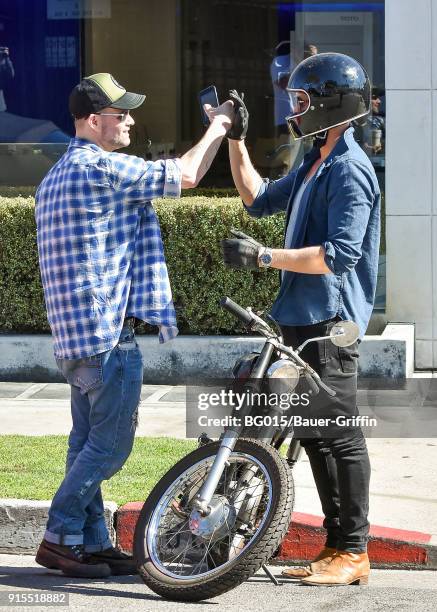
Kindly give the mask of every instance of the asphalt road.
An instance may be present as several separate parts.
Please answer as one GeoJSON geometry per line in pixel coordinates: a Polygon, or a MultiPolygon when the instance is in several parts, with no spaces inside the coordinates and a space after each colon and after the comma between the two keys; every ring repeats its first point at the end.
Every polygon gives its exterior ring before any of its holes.
{"type": "MultiPolygon", "coordinates": [[[[330,588],[309,587],[290,581],[277,587],[261,572],[238,588],[215,599],[194,604],[165,601],[147,588],[137,576],[118,577],[102,580],[73,579],[44,569],[37,565],[31,556],[0,555],[0,600],[3,604],[8,593],[41,595],[42,592],[69,596],[69,606],[45,606],[0,605],[0,610],[29,610],[32,606],[37,609],[67,611],[85,610],[95,612],[130,610],[161,612],[244,611],[295,610],[299,612],[340,612],[345,611],[366,612],[394,610],[398,612],[427,611],[434,612],[437,608],[437,573],[432,571],[372,570],[369,585],[330,588]]],[[[274,574],[280,574],[281,567],[269,566],[274,574]]]]}

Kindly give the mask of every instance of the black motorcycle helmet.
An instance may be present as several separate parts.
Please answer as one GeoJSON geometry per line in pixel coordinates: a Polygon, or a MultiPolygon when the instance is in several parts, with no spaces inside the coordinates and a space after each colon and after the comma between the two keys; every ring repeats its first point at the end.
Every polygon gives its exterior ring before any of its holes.
{"type": "Polygon", "coordinates": [[[338,53],[322,53],[311,56],[299,63],[291,74],[287,89],[291,96],[291,114],[286,118],[289,129],[295,140],[299,140],[306,137],[321,134],[329,129],[364,116],[370,112],[371,87],[369,78],[363,67],[354,59],[346,55],[338,53]]]}

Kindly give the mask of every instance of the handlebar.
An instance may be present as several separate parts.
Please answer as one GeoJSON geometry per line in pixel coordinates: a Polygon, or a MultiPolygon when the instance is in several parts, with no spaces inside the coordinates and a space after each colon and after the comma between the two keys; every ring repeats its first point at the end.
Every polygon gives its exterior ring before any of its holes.
{"type": "Polygon", "coordinates": [[[220,305],[227,310],[232,314],[239,319],[247,326],[251,325],[255,319],[253,317],[248,311],[237,304],[231,299],[228,297],[223,297],[220,302],[220,305]]]}
{"type": "Polygon", "coordinates": [[[320,379],[317,382],[320,388],[324,389],[327,394],[332,397],[336,396],[336,391],[335,391],[328,386],[320,379]]]}
{"type": "Polygon", "coordinates": [[[314,395],[318,395],[320,388],[324,390],[328,395],[332,397],[336,396],[336,392],[323,382],[321,378],[310,368],[311,371],[308,371],[308,369],[304,372],[304,376],[308,384],[314,395]]]}
{"type": "Polygon", "coordinates": [[[304,377],[313,395],[317,395],[319,392],[319,387],[309,372],[305,371],[304,373],[304,377]]]}
{"type": "MultiPolygon", "coordinates": [[[[241,321],[246,327],[250,328],[259,318],[253,315],[253,314],[236,303],[228,297],[223,297],[220,301],[220,305],[229,312],[241,321]]],[[[321,387],[326,393],[332,397],[336,395],[336,392],[324,383],[316,373],[306,364],[301,359],[297,354],[292,353],[295,359],[303,366],[310,369],[304,372],[304,376],[313,394],[317,395],[321,387]]],[[[288,353],[290,352],[289,348],[285,346],[280,346],[288,353]]]]}

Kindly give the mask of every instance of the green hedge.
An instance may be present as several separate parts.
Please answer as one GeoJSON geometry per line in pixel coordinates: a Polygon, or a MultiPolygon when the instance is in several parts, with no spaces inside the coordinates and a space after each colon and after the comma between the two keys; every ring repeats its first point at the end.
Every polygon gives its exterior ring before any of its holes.
{"type": "MultiPolygon", "coordinates": [[[[277,247],[281,246],[284,228],[284,215],[277,215],[261,221],[253,221],[244,211],[238,198],[217,198],[196,197],[180,200],[155,200],[155,207],[160,219],[170,277],[181,333],[206,334],[236,333],[241,330],[236,321],[219,306],[219,299],[226,294],[245,306],[252,305],[256,310],[269,308],[278,290],[279,276],[276,270],[249,272],[227,270],[221,260],[220,240],[229,235],[230,227],[237,227],[259,239],[262,243],[277,247]]],[[[0,330],[34,333],[49,331],[45,313],[43,294],[39,275],[34,214],[34,201],[32,197],[23,198],[0,198],[0,330]]]]}
{"type": "MultiPolygon", "coordinates": [[[[241,326],[218,305],[222,296],[227,295],[244,306],[251,306],[257,310],[264,310],[270,307],[279,287],[279,273],[275,270],[247,272],[227,270],[222,262],[219,242],[228,235],[231,227],[239,228],[258,239],[261,243],[281,248],[284,230],[284,215],[278,215],[260,220],[253,221],[243,209],[240,198],[226,197],[221,193],[216,197],[186,197],[180,200],[155,200],[155,206],[160,220],[170,277],[181,333],[206,334],[230,334],[241,332],[241,326]]],[[[0,331],[7,332],[11,331],[33,333],[49,331],[46,315],[38,265],[33,197],[0,197],[0,331]]],[[[380,251],[385,252],[384,232],[380,251]]]]}
{"type": "Polygon", "coordinates": [[[0,330],[4,331],[35,332],[48,331],[48,326],[45,311],[42,289],[39,274],[34,213],[34,201],[32,197],[11,199],[0,198],[0,330]]]}

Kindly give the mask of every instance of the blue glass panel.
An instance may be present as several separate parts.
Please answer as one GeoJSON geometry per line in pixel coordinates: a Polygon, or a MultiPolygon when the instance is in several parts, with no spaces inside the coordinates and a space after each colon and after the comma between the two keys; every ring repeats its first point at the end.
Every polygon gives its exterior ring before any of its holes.
{"type": "Polygon", "coordinates": [[[9,51],[8,57],[3,53],[0,59],[0,142],[67,143],[73,131],[73,124],[66,103],[70,91],[80,78],[80,21],[76,19],[51,20],[47,18],[47,0],[0,0],[0,47],[7,47],[9,51]]]}

